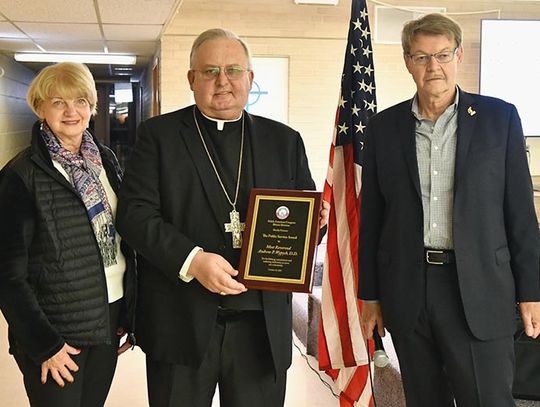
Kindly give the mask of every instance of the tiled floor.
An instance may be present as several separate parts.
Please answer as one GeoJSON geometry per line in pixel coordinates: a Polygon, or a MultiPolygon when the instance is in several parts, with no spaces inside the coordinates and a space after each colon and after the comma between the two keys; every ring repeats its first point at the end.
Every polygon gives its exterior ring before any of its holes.
{"type": "MultiPolygon", "coordinates": [[[[133,351],[128,351],[120,358],[118,367],[109,397],[106,403],[106,407],[147,407],[145,371],[144,364],[144,356],[138,347],[133,351]]],[[[310,369],[298,349],[294,348],[293,359],[293,364],[288,373],[288,383],[285,407],[337,407],[339,403],[328,388],[322,383],[316,373],[310,369]]],[[[23,388],[22,377],[13,359],[7,352],[7,330],[5,321],[0,315],[0,407],[25,407],[29,405],[23,388]]],[[[212,407],[218,407],[219,403],[216,399],[212,407]]],[[[311,358],[311,363],[314,367],[316,362],[311,358]]]]}

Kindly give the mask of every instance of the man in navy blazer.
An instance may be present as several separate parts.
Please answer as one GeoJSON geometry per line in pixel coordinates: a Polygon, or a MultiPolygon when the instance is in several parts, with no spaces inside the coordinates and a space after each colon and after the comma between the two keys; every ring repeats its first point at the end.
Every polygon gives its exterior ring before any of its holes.
{"type": "MultiPolygon", "coordinates": [[[[117,223],[122,235],[139,253],[139,294],[136,331],[138,342],[146,355],[149,402],[151,407],[174,406],[209,407],[218,383],[221,407],[283,406],[285,394],[286,372],[291,363],[292,336],[291,293],[248,290],[236,280],[241,241],[234,239],[229,227],[236,217],[245,223],[250,188],[314,189],[303,142],[298,132],[285,125],[244,111],[253,77],[250,55],[246,44],[230,31],[212,28],[202,33],[193,43],[188,78],[196,104],[143,122],[139,128],[138,139],[129,164],[119,198],[117,223]]],[[[321,211],[321,225],[326,222],[327,208],[321,211]]]]}
{"type": "Polygon", "coordinates": [[[452,407],[456,401],[458,407],[506,407],[515,405],[512,396],[514,363],[513,340],[517,303],[528,335],[536,338],[540,332],[540,250],[538,226],[533,203],[533,194],[520,119],[514,106],[498,99],[463,92],[456,84],[457,70],[463,59],[461,28],[452,20],[442,15],[432,14],[404,25],[402,37],[405,64],[418,88],[413,99],[389,108],[372,118],[366,129],[362,182],[359,259],[359,297],[364,300],[362,324],[365,335],[371,338],[374,328],[383,336],[385,326],[391,334],[398,355],[408,407],[452,407]]]}

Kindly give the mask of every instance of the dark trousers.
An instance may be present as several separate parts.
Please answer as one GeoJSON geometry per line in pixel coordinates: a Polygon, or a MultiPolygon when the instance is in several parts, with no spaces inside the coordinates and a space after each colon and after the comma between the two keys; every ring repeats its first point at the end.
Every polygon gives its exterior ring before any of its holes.
{"type": "Polygon", "coordinates": [[[281,407],[284,403],[286,379],[286,371],[276,377],[268,341],[263,313],[259,311],[243,311],[232,315],[218,316],[209,347],[201,366],[197,368],[155,361],[147,357],[146,361],[149,402],[150,407],[210,407],[217,384],[219,387],[220,407],[281,407]]]}
{"type": "Polygon", "coordinates": [[[25,354],[16,352],[14,356],[19,367],[24,377],[24,384],[31,407],[103,407],[111,385],[117,362],[117,351],[119,339],[116,333],[122,301],[120,300],[109,305],[111,325],[111,344],[86,347],[77,355],[71,355],[79,368],[79,372],[72,372],[74,383],[66,383],[64,388],[59,387],[49,373],[46,384],[41,384],[41,366],[36,364],[25,354]]]}
{"type": "Polygon", "coordinates": [[[455,265],[426,265],[426,290],[425,305],[422,310],[414,332],[408,335],[392,337],[400,363],[402,378],[408,407],[454,407],[454,397],[457,407],[515,407],[511,392],[514,368],[513,336],[487,341],[480,341],[473,336],[466,322],[459,289],[455,265]]]}

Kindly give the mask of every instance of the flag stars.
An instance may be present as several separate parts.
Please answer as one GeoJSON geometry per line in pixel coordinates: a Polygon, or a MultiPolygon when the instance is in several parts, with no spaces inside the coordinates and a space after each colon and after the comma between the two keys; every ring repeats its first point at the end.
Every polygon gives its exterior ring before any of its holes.
{"type": "Polygon", "coordinates": [[[360,133],[359,132],[363,134],[363,131],[366,126],[365,127],[361,121],[360,120],[359,124],[355,124],[356,129],[356,133],[360,133]]]}
{"type": "Polygon", "coordinates": [[[358,72],[361,73],[361,69],[362,67],[358,61],[357,61],[355,65],[353,65],[354,70],[353,74],[354,73],[358,72]]]}
{"type": "Polygon", "coordinates": [[[354,26],[355,31],[357,29],[361,30],[361,26],[362,24],[358,18],[357,17],[356,21],[353,22],[354,26]]]}
{"type": "Polygon", "coordinates": [[[370,93],[371,95],[372,93],[375,88],[371,83],[367,83],[365,87],[365,91],[370,93]]]}
{"type": "Polygon", "coordinates": [[[371,77],[371,75],[374,70],[371,66],[371,65],[364,67],[365,71],[365,74],[370,75],[371,77]]]}
{"type": "Polygon", "coordinates": [[[368,39],[368,38],[370,34],[369,29],[366,27],[365,29],[361,29],[361,35],[364,39],[368,39]]]}
{"type": "Polygon", "coordinates": [[[369,58],[370,54],[371,52],[372,54],[372,51],[369,46],[362,49],[363,52],[363,55],[369,58]]]}
{"type": "Polygon", "coordinates": [[[357,107],[355,103],[351,109],[352,115],[360,116],[358,114],[358,113],[360,110],[361,109],[357,107]]]}
{"type": "Polygon", "coordinates": [[[355,47],[351,44],[350,53],[355,56],[356,56],[356,54],[357,48],[353,48],[355,47]]]}
{"type": "Polygon", "coordinates": [[[363,81],[358,82],[360,88],[358,88],[362,91],[365,91],[366,90],[366,86],[367,86],[363,79],[361,80],[363,81]]]}
{"type": "Polygon", "coordinates": [[[375,112],[376,105],[373,101],[369,102],[366,100],[364,101],[366,109],[373,111],[371,112],[375,112]]]}
{"type": "Polygon", "coordinates": [[[368,14],[366,10],[367,9],[364,9],[360,11],[360,14],[361,18],[365,20],[367,18],[368,14]]]}
{"type": "Polygon", "coordinates": [[[347,128],[345,121],[342,125],[338,125],[339,129],[339,133],[337,134],[343,133],[347,134],[348,126],[347,128]]]}
{"type": "Polygon", "coordinates": [[[344,108],[346,103],[347,103],[347,100],[344,99],[342,95],[340,98],[339,105],[342,108],[344,108]]]}

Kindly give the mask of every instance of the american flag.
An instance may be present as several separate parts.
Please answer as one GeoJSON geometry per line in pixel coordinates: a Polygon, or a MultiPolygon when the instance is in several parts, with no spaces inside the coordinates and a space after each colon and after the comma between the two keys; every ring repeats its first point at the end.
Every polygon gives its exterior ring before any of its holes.
{"type": "Polygon", "coordinates": [[[368,120],[376,111],[376,103],[371,39],[366,0],[352,0],[351,18],[342,77],[341,90],[330,152],[329,165],[323,196],[331,205],[328,225],[327,248],[324,266],[321,313],[318,349],[319,367],[331,377],[340,391],[340,406],[370,407],[374,405],[370,377],[370,360],[360,326],[361,301],[357,299],[358,285],[358,261],[359,213],[361,174],[363,132],[368,120]]]}

